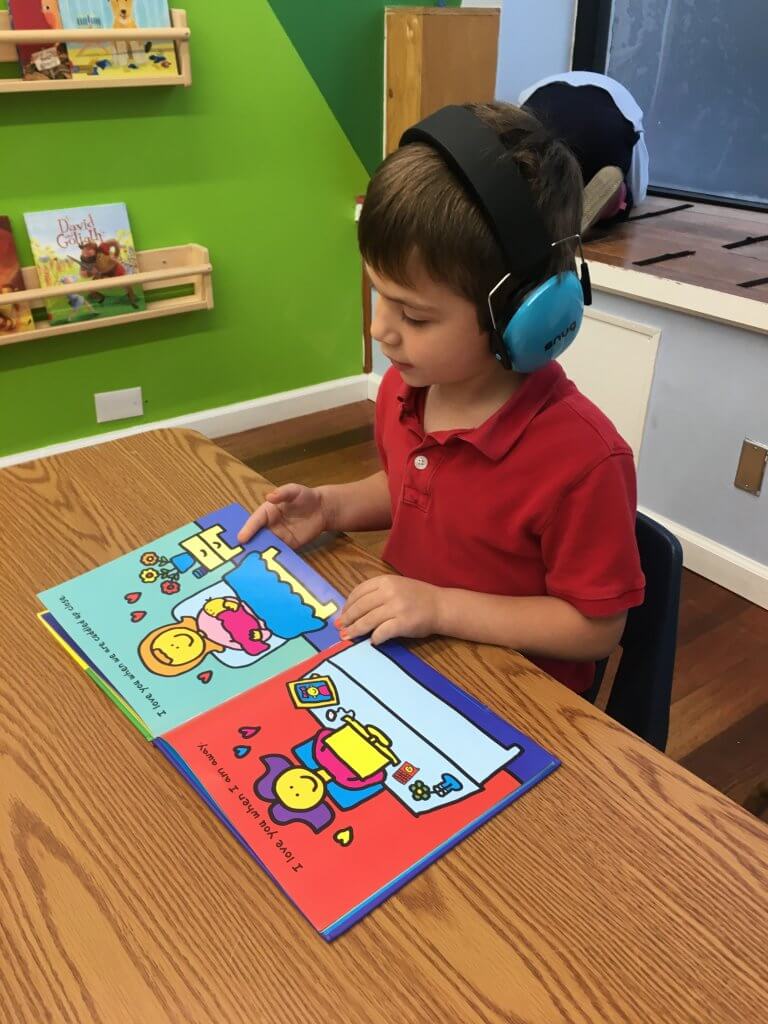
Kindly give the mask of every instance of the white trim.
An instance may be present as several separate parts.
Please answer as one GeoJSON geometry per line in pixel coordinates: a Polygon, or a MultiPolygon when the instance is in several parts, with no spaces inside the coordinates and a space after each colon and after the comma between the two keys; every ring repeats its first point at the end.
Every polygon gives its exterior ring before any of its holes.
{"type": "Polygon", "coordinates": [[[574,0],[572,5],[571,28],[571,33],[569,53],[566,71],[569,71],[573,69],[573,59],[575,47],[575,40],[578,6],[578,0],[574,0]]]}
{"type": "Polygon", "coordinates": [[[384,25],[383,28],[383,43],[384,47],[383,54],[382,83],[383,83],[382,94],[382,128],[381,151],[381,159],[385,159],[386,153],[387,131],[387,65],[388,55],[387,51],[388,45],[387,16],[387,11],[385,7],[383,14],[384,25]]]}
{"type": "Polygon", "coordinates": [[[382,380],[382,375],[372,372],[368,375],[367,388],[367,396],[369,400],[376,401],[380,385],[382,380]]]}
{"type": "Polygon", "coordinates": [[[36,459],[52,456],[76,449],[100,444],[153,430],[168,428],[194,429],[209,437],[214,438],[363,400],[370,397],[370,381],[368,375],[360,374],[208,410],[154,422],[147,422],[120,429],[1,457],[0,468],[36,459]]]}
{"type": "Polygon", "coordinates": [[[630,299],[683,312],[746,329],[768,334],[768,303],[699,286],[663,278],[643,272],[620,268],[594,260],[590,260],[590,274],[593,288],[599,291],[620,295],[630,299]]]}
{"type": "Polygon", "coordinates": [[[681,542],[686,568],[768,610],[768,567],[680,524],[670,520],[648,509],[639,509],[675,534],[681,542]]]}

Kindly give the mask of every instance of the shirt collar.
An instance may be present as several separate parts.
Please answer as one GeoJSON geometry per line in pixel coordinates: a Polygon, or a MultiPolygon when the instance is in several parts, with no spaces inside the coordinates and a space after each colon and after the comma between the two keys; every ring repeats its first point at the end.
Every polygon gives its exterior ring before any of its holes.
{"type": "MultiPolygon", "coordinates": [[[[481,425],[473,429],[442,431],[430,436],[440,443],[456,438],[470,444],[490,460],[496,461],[504,457],[518,441],[534,418],[550,401],[555,393],[567,379],[561,366],[556,362],[550,362],[543,368],[529,375],[520,388],[491,416],[481,425]]],[[[400,405],[400,420],[408,426],[417,428],[423,436],[422,413],[426,389],[411,387],[402,382],[397,394],[400,405]]]]}

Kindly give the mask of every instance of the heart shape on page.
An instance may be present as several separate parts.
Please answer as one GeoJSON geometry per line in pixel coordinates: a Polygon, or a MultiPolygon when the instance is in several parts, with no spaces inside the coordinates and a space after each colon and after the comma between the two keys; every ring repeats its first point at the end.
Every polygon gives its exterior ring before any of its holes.
{"type": "Polygon", "coordinates": [[[354,838],[354,830],[350,827],[340,830],[333,834],[334,841],[343,847],[345,847],[351,844],[354,838]]]}
{"type": "Polygon", "coordinates": [[[212,671],[203,671],[197,675],[198,680],[205,684],[209,683],[212,677],[212,671]]]}
{"type": "Polygon", "coordinates": [[[257,735],[261,728],[260,726],[248,726],[239,728],[238,733],[245,739],[250,739],[257,735]]]}
{"type": "Polygon", "coordinates": [[[145,617],[146,613],[144,610],[136,610],[131,613],[131,621],[135,623],[141,621],[145,617]]]}
{"type": "Polygon", "coordinates": [[[125,601],[130,604],[136,603],[139,599],[141,595],[140,592],[132,592],[125,595],[124,596],[125,601]]]}

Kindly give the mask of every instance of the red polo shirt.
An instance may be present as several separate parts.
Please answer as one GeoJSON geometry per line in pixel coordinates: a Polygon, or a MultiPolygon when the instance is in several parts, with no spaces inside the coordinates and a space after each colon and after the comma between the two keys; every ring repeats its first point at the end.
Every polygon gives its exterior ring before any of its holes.
{"type": "MultiPolygon", "coordinates": [[[[644,584],[635,537],[636,485],[632,452],[607,418],[568,380],[559,364],[551,363],[527,378],[520,389],[479,428],[425,434],[422,424],[426,389],[410,389],[393,367],[384,376],[377,399],[376,439],[392,497],[393,523],[384,557],[400,574],[441,586],[502,595],[525,596],[549,595],[564,599],[588,617],[611,616],[643,602],[644,584]]],[[[593,681],[595,664],[535,658],[536,664],[579,693],[593,681]]]]}

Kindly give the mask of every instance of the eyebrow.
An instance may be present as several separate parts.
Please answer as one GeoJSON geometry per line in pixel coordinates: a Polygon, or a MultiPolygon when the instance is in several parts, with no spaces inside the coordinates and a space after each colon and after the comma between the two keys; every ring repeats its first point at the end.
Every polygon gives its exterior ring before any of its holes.
{"type": "Polygon", "coordinates": [[[389,295],[379,290],[379,294],[388,301],[394,302],[420,312],[429,313],[433,314],[438,312],[437,308],[410,301],[410,300],[404,297],[389,295]]]}

